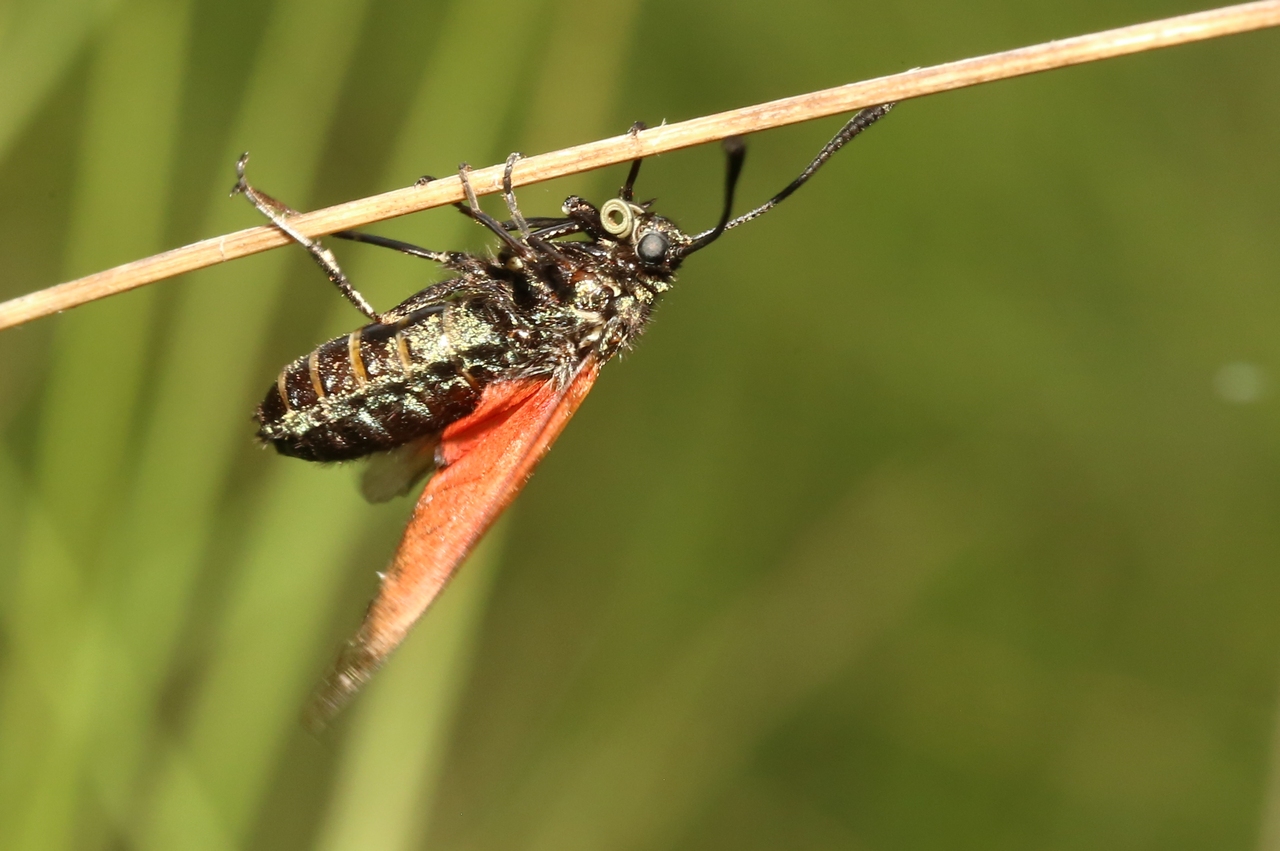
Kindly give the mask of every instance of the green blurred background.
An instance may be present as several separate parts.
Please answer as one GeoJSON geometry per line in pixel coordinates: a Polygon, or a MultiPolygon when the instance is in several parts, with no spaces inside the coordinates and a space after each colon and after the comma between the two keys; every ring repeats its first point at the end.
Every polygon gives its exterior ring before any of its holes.
{"type": "MultiPolygon", "coordinates": [[[[0,849],[449,849],[1280,849],[1280,756],[1273,755],[1280,642],[1280,33],[1262,32],[905,103],[779,210],[692,259],[638,350],[611,366],[522,497],[400,652],[330,732],[316,739],[298,726],[299,707],[361,615],[411,504],[363,505],[351,470],[285,460],[254,445],[250,412],[282,363],[362,321],[297,249],[260,255],[0,333],[0,849]]],[[[304,209],[406,185],[418,177],[616,134],[640,118],[652,125],[928,64],[1194,10],[1190,0],[918,0],[912,3],[473,0],[0,0],[0,298],[257,222],[244,201],[227,199],[236,154],[252,151],[251,178],[304,209]]],[[[721,153],[714,145],[649,161],[638,192],[693,230],[712,223],[720,200],[721,153]]],[[[752,137],[740,205],[755,203],[788,182],[841,122],[832,119],[752,137]]],[[[390,306],[431,280],[429,265],[364,246],[337,246],[349,274],[378,307],[390,306]]],[[[374,228],[430,247],[483,249],[484,232],[446,210],[374,228]]],[[[525,212],[553,215],[565,194],[612,195],[624,168],[523,190],[525,212]]]]}

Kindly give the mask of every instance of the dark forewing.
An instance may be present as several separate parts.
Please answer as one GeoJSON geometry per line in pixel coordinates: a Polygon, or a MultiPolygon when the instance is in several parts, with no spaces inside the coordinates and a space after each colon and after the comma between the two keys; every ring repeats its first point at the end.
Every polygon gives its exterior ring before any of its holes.
{"type": "Polygon", "coordinates": [[[545,377],[496,382],[485,389],[482,400],[473,413],[449,426],[442,434],[436,456],[444,462],[423,491],[390,566],[360,628],[316,696],[308,717],[313,726],[322,726],[353,695],[398,644],[438,594],[475,544],[517,493],[592,386],[599,370],[599,360],[589,356],[565,386],[545,377]]]}

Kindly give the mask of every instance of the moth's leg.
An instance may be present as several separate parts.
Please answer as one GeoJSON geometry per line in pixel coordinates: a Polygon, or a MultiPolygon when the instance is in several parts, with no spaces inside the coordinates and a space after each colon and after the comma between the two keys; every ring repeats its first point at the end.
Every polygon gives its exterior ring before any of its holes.
{"type": "Polygon", "coordinates": [[[531,239],[555,239],[581,232],[582,232],[582,226],[579,222],[567,219],[555,225],[542,228],[535,230],[531,236],[531,239]]]}
{"type": "MultiPolygon", "coordinates": [[[[447,267],[455,268],[456,264],[465,258],[465,254],[461,252],[442,252],[424,248],[410,243],[353,230],[345,230],[332,233],[335,238],[370,244],[398,251],[405,254],[439,263],[447,267]]],[[[414,185],[424,186],[435,178],[423,175],[414,185]]]]}
{"type": "Polygon", "coordinates": [[[383,323],[383,318],[353,286],[342,271],[333,254],[318,242],[305,236],[290,226],[286,218],[297,213],[277,200],[260,192],[248,183],[245,176],[245,168],[249,157],[247,153],[241,156],[236,165],[237,182],[231,194],[243,194],[259,212],[268,218],[274,225],[309,252],[331,281],[352,304],[373,322],[383,323]]]}
{"type": "MultiPolygon", "coordinates": [[[[639,158],[633,160],[626,180],[618,195],[623,201],[632,202],[634,195],[634,185],[638,176],[643,159],[639,158]]],[[[641,131],[648,128],[644,121],[636,121],[626,134],[634,138],[641,131]]]]}
{"type": "Polygon", "coordinates": [[[579,196],[568,196],[562,205],[562,209],[571,222],[576,223],[580,232],[584,232],[596,239],[612,237],[603,227],[599,211],[594,205],[579,196]]]}
{"type": "MultiPolygon", "coordinates": [[[[572,223],[571,220],[562,216],[560,217],[526,217],[525,222],[535,234],[548,229],[556,229],[572,223]]],[[[507,220],[502,223],[504,228],[509,231],[514,231],[518,229],[516,223],[510,220],[507,220]]]]}
{"type": "Polygon", "coordinates": [[[550,263],[543,262],[544,272],[560,279],[560,265],[567,263],[569,259],[544,237],[533,233],[519,208],[512,184],[512,174],[514,166],[522,156],[519,152],[513,152],[506,160],[503,176],[503,195],[514,224],[521,234],[524,242],[538,254],[551,259],[550,263]]]}
{"type": "Polygon", "coordinates": [[[520,232],[524,242],[539,253],[550,257],[557,262],[567,262],[565,255],[557,250],[545,237],[533,233],[519,208],[512,184],[512,174],[514,166],[522,156],[519,152],[513,152],[507,157],[503,175],[503,195],[514,225],[520,232]]]}
{"type": "MultiPolygon", "coordinates": [[[[465,216],[474,220],[475,216],[472,213],[472,208],[463,202],[455,202],[451,205],[465,216]]],[[[419,187],[426,185],[438,179],[431,175],[423,175],[416,180],[415,185],[419,187]]],[[[471,167],[466,163],[462,163],[459,170],[468,169],[471,167]]],[[[464,182],[464,191],[465,189],[465,180],[464,182]]]]}
{"type": "Polygon", "coordinates": [[[341,239],[369,244],[391,249],[405,254],[439,263],[447,267],[454,268],[466,258],[465,252],[446,252],[436,251],[398,240],[353,230],[337,231],[330,235],[341,239]]]}
{"type": "Polygon", "coordinates": [[[515,164],[522,156],[519,152],[512,152],[506,160],[503,176],[503,196],[512,218],[523,239],[528,241],[531,231],[519,208],[512,186],[512,172],[515,164]]]}
{"type": "MultiPolygon", "coordinates": [[[[478,206],[473,207],[462,201],[451,204],[456,210],[471,219],[483,222],[477,215],[478,206]]],[[[469,198],[474,202],[476,197],[465,179],[460,176],[463,171],[470,171],[470,166],[465,162],[459,165],[460,178],[463,182],[464,190],[469,198]]],[[[438,178],[431,175],[423,175],[415,182],[415,186],[424,186],[438,178]]],[[[508,230],[513,229],[515,225],[511,225],[508,230]]]]}
{"type": "Polygon", "coordinates": [[[462,183],[467,200],[467,205],[457,205],[460,210],[495,233],[504,244],[516,255],[522,258],[531,258],[535,254],[528,246],[508,233],[501,223],[481,210],[477,198],[468,178],[470,168],[466,163],[462,163],[459,168],[459,177],[462,183]]]}
{"type": "Polygon", "coordinates": [[[569,263],[568,257],[558,250],[553,243],[544,238],[537,235],[531,235],[528,240],[529,245],[539,252],[548,256],[557,262],[564,263],[569,263]]]}
{"type": "MultiPolygon", "coordinates": [[[[452,206],[459,212],[470,219],[484,223],[484,214],[479,209],[474,192],[469,185],[466,178],[461,173],[470,171],[470,166],[465,162],[459,165],[459,172],[466,195],[472,201],[470,205],[463,201],[454,202],[452,206]]],[[[437,179],[430,175],[424,175],[415,182],[415,186],[422,186],[437,179]]],[[[514,229],[514,225],[508,222],[507,230],[514,229]]]]}

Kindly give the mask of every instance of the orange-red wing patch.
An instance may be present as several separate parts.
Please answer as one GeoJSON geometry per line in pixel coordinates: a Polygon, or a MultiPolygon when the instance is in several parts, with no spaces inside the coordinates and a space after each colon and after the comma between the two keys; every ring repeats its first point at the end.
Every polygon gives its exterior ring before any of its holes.
{"type": "Polygon", "coordinates": [[[346,702],[398,644],[438,594],[473,547],[518,492],[592,386],[599,369],[599,361],[589,357],[565,387],[545,378],[501,382],[488,386],[475,412],[448,427],[443,433],[437,455],[444,462],[423,491],[390,566],[360,628],[314,700],[310,721],[322,725],[346,702]]]}

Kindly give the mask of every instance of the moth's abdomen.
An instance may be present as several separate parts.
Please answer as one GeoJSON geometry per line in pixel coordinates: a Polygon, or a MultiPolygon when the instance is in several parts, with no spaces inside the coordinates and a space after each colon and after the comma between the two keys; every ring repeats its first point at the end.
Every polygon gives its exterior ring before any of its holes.
{"type": "Polygon", "coordinates": [[[330,341],[284,367],[256,412],[260,437],[283,454],[313,461],[346,461],[393,448],[438,431],[475,409],[484,386],[508,366],[510,343],[491,315],[462,303],[417,310],[393,324],[372,324],[330,341]]]}

